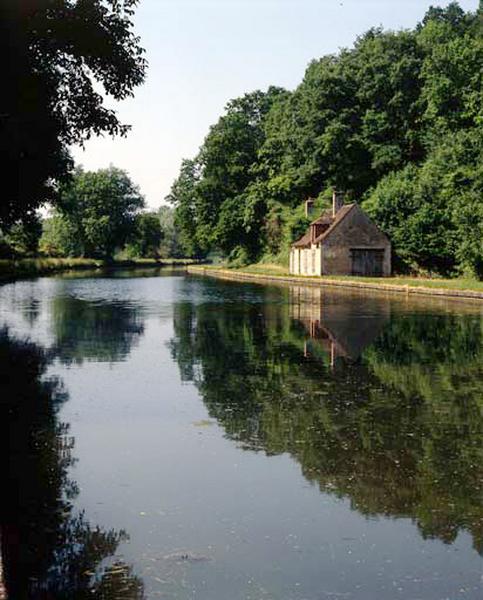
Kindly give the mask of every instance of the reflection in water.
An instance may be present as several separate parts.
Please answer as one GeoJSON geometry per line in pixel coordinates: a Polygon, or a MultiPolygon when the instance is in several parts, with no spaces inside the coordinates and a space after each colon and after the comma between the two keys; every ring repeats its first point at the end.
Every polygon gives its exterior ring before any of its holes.
{"type": "Polygon", "coordinates": [[[52,312],[56,345],[56,353],[64,363],[81,363],[85,360],[103,362],[116,362],[126,358],[132,347],[142,335],[144,330],[143,322],[136,307],[132,306],[125,302],[103,301],[93,301],[64,295],[52,298],[52,312]]]}
{"type": "Polygon", "coordinates": [[[307,357],[313,353],[317,356],[321,351],[330,357],[330,365],[333,369],[340,360],[354,362],[359,358],[363,350],[377,338],[389,316],[389,304],[379,303],[376,311],[361,314],[357,301],[353,297],[351,310],[347,311],[347,303],[341,302],[338,297],[327,297],[322,287],[315,287],[291,286],[289,290],[290,317],[304,325],[309,335],[304,344],[304,356],[307,357]]]}
{"type": "Polygon", "coordinates": [[[69,434],[69,426],[58,421],[57,411],[67,396],[59,379],[46,379],[45,374],[48,361],[44,351],[35,344],[12,339],[6,329],[0,331],[0,471],[4,476],[4,484],[0,498],[0,530],[3,577],[10,600],[39,599],[79,599],[86,598],[135,600],[143,597],[142,583],[132,574],[128,566],[112,559],[120,542],[126,538],[126,532],[105,531],[90,525],[82,513],[74,514],[72,503],[78,492],[76,484],[68,476],[68,469],[73,464],[72,452],[74,440],[69,434]]]}
{"type": "Polygon", "coordinates": [[[46,278],[0,288],[0,317],[10,325],[0,336],[0,467],[7,483],[0,498],[0,540],[9,600],[119,599],[242,600],[249,597],[282,600],[421,598],[480,598],[481,564],[482,540],[483,333],[481,315],[472,307],[335,292],[328,294],[315,288],[242,285],[192,277],[104,277],[46,278]]]}
{"type": "Polygon", "coordinates": [[[351,499],[352,507],[363,514],[413,518],[424,538],[438,538],[450,544],[461,529],[471,533],[476,551],[483,553],[483,342],[482,323],[478,315],[399,311],[397,302],[339,294],[327,296],[319,290],[292,288],[286,291],[288,304],[274,303],[219,305],[182,302],[175,306],[174,326],[175,334],[170,347],[184,380],[194,380],[211,415],[223,426],[228,437],[239,442],[242,447],[274,454],[288,452],[300,463],[305,477],[327,492],[351,499]]]}

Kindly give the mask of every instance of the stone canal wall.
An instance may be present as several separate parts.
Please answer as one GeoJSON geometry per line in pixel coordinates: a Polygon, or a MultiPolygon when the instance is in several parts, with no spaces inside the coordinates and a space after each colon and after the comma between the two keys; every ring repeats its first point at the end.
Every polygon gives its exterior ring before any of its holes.
{"type": "Polygon", "coordinates": [[[370,290],[412,295],[434,296],[457,299],[483,301],[483,292],[467,290],[426,287],[384,283],[384,278],[379,282],[359,280],[334,279],[330,278],[282,275],[252,273],[244,271],[198,266],[189,266],[186,270],[190,273],[238,281],[281,282],[300,285],[358,289],[363,290],[370,290]]]}

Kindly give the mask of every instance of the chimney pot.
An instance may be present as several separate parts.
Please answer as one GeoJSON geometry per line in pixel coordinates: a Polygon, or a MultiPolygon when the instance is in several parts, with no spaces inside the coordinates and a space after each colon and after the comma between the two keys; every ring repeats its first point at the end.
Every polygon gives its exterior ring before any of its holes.
{"type": "Polygon", "coordinates": [[[305,202],[305,214],[306,218],[310,217],[313,211],[314,205],[314,201],[311,199],[307,199],[305,202]]]}
{"type": "Polygon", "coordinates": [[[333,191],[333,205],[332,216],[335,217],[337,213],[342,207],[344,204],[344,192],[340,191],[339,191],[334,188],[333,191]]]}

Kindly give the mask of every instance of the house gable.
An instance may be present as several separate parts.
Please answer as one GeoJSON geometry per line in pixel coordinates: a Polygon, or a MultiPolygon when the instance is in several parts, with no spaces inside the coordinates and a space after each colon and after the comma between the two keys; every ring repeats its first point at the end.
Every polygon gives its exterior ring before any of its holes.
{"type": "Polygon", "coordinates": [[[329,229],[318,241],[322,244],[322,247],[339,246],[349,246],[353,248],[384,248],[390,243],[386,235],[377,227],[357,204],[347,205],[341,210],[348,209],[329,229]]]}
{"type": "Polygon", "coordinates": [[[351,209],[346,212],[344,216],[329,229],[320,241],[322,266],[321,271],[325,274],[349,274],[359,273],[359,269],[355,266],[354,259],[357,251],[358,256],[370,254],[373,258],[376,250],[382,262],[378,268],[383,275],[389,275],[391,271],[391,244],[387,237],[369,218],[358,205],[354,204],[351,209]]]}

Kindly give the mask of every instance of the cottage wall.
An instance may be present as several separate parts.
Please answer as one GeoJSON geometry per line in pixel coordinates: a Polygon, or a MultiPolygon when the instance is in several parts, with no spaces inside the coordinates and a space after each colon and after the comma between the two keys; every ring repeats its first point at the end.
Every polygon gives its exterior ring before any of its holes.
{"type": "Polygon", "coordinates": [[[298,248],[292,248],[290,254],[290,273],[296,275],[301,274],[301,263],[302,265],[301,256],[301,250],[298,248]]]}
{"type": "Polygon", "coordinates": [[[320,246],[312,244],[310,248],[292,248],[290,254],[290,274],[314,276],[322,274],[322,269],[321,250],[320,246]]]}
{"type": "Polygon", "coordinates": [[[391,245],[388,239],[369,219],[360,208],[356,205],[335,227],[327,238],[322,241],[322,273],[329,275],[343,274],[349,276],[352,272],[352,260],[351,249],[384,249],[383,270],[383,275],[388,277],[391,273],[391,245]]]}

